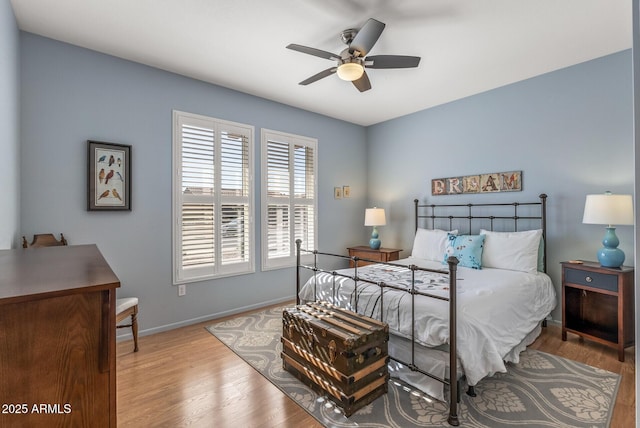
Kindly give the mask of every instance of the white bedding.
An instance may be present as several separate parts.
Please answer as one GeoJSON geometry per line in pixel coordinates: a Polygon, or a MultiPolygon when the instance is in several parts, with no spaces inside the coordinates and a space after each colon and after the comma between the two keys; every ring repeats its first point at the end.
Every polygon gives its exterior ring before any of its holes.
{"type": "MultiPolygon", "coordinates": [[[[476,385],[483,377],[506,371],[504,360],[518,362],[518,352],[511,352],[556,306],[556,296],[552,282],[546,274],[538,272],[533,273],[487,268],[478,270],[458,266],[457,321],[457,338],[458,356],[469,385],[476,385]]],[[[428,347],[434,347],[448,343],[449,329],[449,302],[416,295],[415,326],[416,341],[428,347]]],[[[352,279],[337,277],[327,273],[317,273],[309,279],[300,292],[300,298],[305,301],[314,300],[314,288],[318,299],[330,301],[342,307],[354,310],[354,283],[352,279]],[[333,284],[337,299],[333,299],[333,284]]],[[[388,323],[392,334],[411,338],[411,294],[386,288],[384,296],[384,322],[388,323]]],[[[414,264],[424,268],[440,270],[445,274],[416,271],[416,288],[435,295],[448,296],[448,285],[447,266],[437,262],[410,257],[393,263],[405,265],[414,264]]],[[[385,281],[407,287],[410,283],[410,270],[386,265],[369,265],[358,269],[358,277],[379,280],[381,274],[385,281]]],[[[365,282],[358,282],[358,312],[380,320],[379,287],[365,282]]],[[[353,275],[353,269],[345,269],[337,272],[353,275]]]]}

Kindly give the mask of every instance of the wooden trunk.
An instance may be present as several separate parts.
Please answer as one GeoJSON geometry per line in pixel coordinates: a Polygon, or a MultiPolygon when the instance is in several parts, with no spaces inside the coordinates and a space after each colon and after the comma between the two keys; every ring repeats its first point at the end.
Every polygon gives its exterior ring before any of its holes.
{"type": "Polygon", "coordinates": [[[282,355],[284,368],[319,393],[324,393],[343,409],[347,417],[360,408],[387,392],[388,368],[388,326],[376,320],[368,318],[323,302],[283,309],[283,333],[282,337],[283,349],[282,355]]]}

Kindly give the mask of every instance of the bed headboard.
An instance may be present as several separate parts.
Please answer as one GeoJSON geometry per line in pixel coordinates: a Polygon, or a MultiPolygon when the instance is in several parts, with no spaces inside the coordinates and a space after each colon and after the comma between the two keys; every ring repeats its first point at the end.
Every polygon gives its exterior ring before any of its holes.
{"type": "Polygon", "coordinates": [[[415,231],[419,228],[420,219],[425,219],[427,228],[435,229],[437,224],[443,224],[450,230],[458,228],[461,232],[471,234],[482,228],[493,231],[496,223],[500,223],[501,231],[518,231],[524,222],[528,226],[520,230],[528,230],[533,228],[528,225],[535,224],[535,228],[541,228],[544,247],[544,271],[547,272],[546,229],[546,204],[547,194],[539,194],[539,201],[533,202],[492,203],[440,204],[420,204],[418,199],[414,199],[415,211],[415,231]]]}

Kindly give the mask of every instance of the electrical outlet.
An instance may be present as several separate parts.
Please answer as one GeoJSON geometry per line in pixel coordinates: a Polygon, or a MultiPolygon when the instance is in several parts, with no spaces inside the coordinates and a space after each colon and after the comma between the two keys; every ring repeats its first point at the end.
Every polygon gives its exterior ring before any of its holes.
{"type": "Polygon", "coordinates": [[[179,285],[178,286],[178,296],[185,296],[186,292],[186,286],[185,284],[181,284],[179,285]]]}

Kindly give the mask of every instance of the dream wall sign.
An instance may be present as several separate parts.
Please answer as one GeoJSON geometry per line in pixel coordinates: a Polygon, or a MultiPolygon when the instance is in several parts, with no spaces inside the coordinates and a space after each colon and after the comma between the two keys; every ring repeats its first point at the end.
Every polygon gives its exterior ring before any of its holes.
{"type": "Polygon", "coordinates": [[[431,185],[432,195],[448,195],[478,193],[488,193],[522,191],[522,171],[511,171],[509,172],[504,172],[473,175],[433,179],[431,185]]]}

